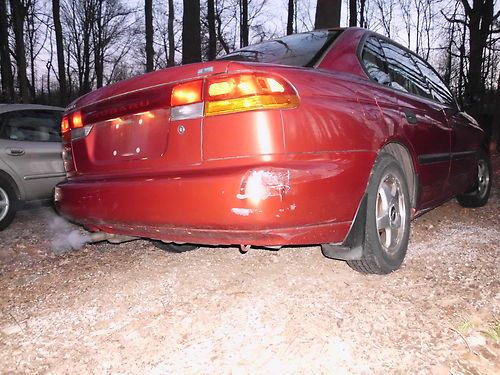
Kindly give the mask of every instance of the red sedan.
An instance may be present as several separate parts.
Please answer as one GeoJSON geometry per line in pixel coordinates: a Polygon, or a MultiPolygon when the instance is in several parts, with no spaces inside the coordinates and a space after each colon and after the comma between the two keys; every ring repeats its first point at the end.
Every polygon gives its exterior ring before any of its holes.
{"type": "Polygon", "coordinates": [[[278,247],[286,245],[321,244],[325,257],[346,260],[352,268],[362,272],[384,274],[399,268],[406,254],[412,218],[456,196],[463,206],[476,207],[486,204],[491,187],[489,159],[483,133],[476,121],[462,111],[449,90],[432,67],[411,51],[384,37],[364,29],[350,28],[316,31],[293,35],[243,48],[215,61],[170,68],[136,77],[95,91],[77,100],[67,108],[62,123],[62,131],[65,142],[63,156],[68,179],[57,187],[55,197],[57,207],[62,214],[94,231],[153,239],[172,251],[192,249],[197,244],[278,247]]]}

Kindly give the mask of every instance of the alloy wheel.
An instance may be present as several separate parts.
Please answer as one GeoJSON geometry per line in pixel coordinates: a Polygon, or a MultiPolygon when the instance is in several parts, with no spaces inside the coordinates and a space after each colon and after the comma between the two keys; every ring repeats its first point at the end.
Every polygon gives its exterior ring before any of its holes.
{"type": "Polygon", "coordinates": [[[407,219],[406,214],[405,199],[400,180],[393,173],[387,173],[381,180],[378,189],[376,204],[376,225],[378,233],[379,241],[384,251],[392,256],[398,249],[403,237],[407,219]]]}
{"type": "Polygon", "coordinates": [[[484,160],[480,159],[478,162],[478,173],[477,178],[479,197],[482,199],[487,192],[489,184],[490,177],[489,173],[488,166],[484,160]]]}
{"type": "Polygon", "coordinates": [[[4,189],[0,187],[0,221],[2,220],[6,217],[10,207],[10,201],[7,193],[4,189]]]}

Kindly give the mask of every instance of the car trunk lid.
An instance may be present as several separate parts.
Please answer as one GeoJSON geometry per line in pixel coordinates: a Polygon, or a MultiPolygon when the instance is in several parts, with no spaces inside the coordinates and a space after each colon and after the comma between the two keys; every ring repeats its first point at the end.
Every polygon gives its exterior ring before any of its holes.
{"type": "Polygon", "coordinates": [[[201,78],[207,75],[227,72],[229,65],[241,65],[226,61],[195,64],[165,69],[115,84],[90,93],[74,102],[66,112],[70,114],[79,111],[85,125],[91,129],[87,136],[71,141],[77,176],[120,176],[128,174],[146,174],[196,165],[202,162],[202,118],[173,121],[170,118],[170,100],[172,89],[177,83],[193,79],[201,78]]]}

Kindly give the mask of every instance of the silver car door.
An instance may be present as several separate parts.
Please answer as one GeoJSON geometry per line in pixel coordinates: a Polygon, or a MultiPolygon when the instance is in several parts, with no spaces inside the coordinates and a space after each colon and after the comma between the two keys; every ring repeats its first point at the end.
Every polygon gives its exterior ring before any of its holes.
{"type": "Polygon", "coordinates": [[[0,158],[17,174],[23,185],[25,194],[25,200],[34,200],[52,198],[53,189],[56,184],[64,179],[65,175],[61,154],[62,147],[59,134],[59,124],[62,112],[57,111],[32,109],[34,110],[21,110],[9,112],[2,114],[2,126],[0,130],[1,147],[0,158]]]}

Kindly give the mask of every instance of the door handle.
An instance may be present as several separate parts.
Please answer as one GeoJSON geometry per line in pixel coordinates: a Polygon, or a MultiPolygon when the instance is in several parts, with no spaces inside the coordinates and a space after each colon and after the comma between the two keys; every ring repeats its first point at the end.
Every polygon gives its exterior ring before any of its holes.
{"type": "Polygon", "coordinates": [[[22,148],[8,148],[7,150],[7,154],[13,156],[20,156],[25,154],[25,150],[22,148]]]}
{"type": "Polygon", "coordinates": [[[417,117],[415,113],[410,111],[405,111],[404,113],[408,123],[413,125],[416,124],[417,124],[417,117]]]}

